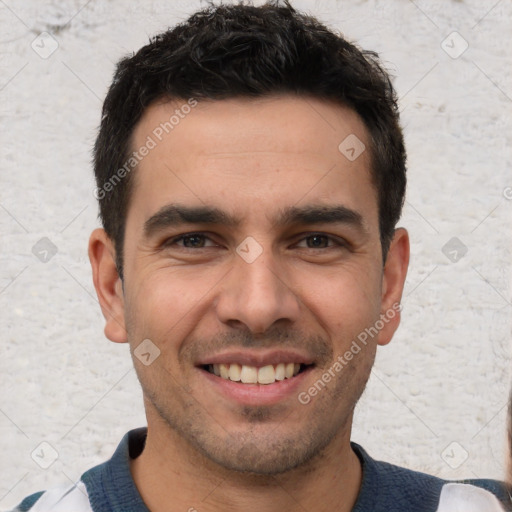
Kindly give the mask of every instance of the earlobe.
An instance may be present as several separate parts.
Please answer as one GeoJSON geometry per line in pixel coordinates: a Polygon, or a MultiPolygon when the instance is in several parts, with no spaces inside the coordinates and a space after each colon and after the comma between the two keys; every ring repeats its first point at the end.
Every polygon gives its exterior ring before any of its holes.
{"type": "Polygon", "coordinates": [[[92,232],[89,242],[89,257],[93,274],[93,280],[96,291],[103,315],[106,321],[105,326],[105,334],[107,338],[114,342],[121,343],[127,342],[127,335],[125,327],[124,308],[124,300],[121,280],[118,273],[115,260],[115,251],[114,244],[103,229],[97,229],[92,232]]]}
{"type": "Polygon", "coordinates": [[[393,239],[391,242],[383,272],[382,292],[381,303],[381,319],[384,325],[379,332],[378,339],[378,345],[384,345],[390,342],[400,322],[400,304],[409,262],[410,250],[409,239],[407,231],[402,228],[398,228],[395,232],[393,239]]]}

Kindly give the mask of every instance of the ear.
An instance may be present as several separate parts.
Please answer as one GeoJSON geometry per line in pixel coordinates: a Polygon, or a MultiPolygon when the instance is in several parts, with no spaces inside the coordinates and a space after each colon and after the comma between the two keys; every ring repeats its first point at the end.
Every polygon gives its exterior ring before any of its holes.
{"type": "Polygon", "coordinates": [[[381,319],[384,326],[379,332],[377,340],[379,345],[385,345],[390,342],[400,322],[400,312],[401,308],[400,303],[402,295],[409,262],[410,250],[409,239],[407,231],[402,228],[398,228],[395,232],[389,248],[383,272],[381,303],[381,319]]]}
{"type": "Polygon", "coordinates": [[[114,342],[121,343],[127,342],[127,335],[125,326],[124,307],[124,299],[121,279],[120,279],[115,262],[116,258],[116,254],[114,244],[103,229],[97,229],[92,232],[89,242],[89,257],[92,268],[94,284],[103,315],[106,321],[104,332],[107,338],[114,342]]]}

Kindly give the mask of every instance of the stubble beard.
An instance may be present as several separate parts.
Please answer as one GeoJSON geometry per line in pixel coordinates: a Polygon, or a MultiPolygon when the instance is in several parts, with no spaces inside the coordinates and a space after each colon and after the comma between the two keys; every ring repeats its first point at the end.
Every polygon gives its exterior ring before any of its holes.
{"type": "MultiPolygon", "coordinates": [[[[343,368],[344,375],[339,375],[330,388],[326,387],[307,405],[298,405],[301,418],[308,418],[302,424],[288,428],[288,433],[281,428],[279,417],[286,421],[286,411],[281,416],[275,406],[244,407],[240,409],[240,426],[235,429],[220,425],[194,397],[181,396],[180,409],[166,399],[173,391],[155,388],[139,374],[139,379],[143,388],[148,424],[153,416],[170,431],[173,438],[185,445],[195,463],[219,465],[222,469],[242,474],[251,474],[255,476],[275,476],[295,470],[310,471],[324,456],[335,439],[345,435],[350,437],[353,410],[365,388],[374,359],[374,354],[357,367],[353,365],[343,368]],[[344,404],[340,407],[336,407],[340,400],[344,404]]],[[[175,391],[185,393],[182,387],[175,391]]]]}

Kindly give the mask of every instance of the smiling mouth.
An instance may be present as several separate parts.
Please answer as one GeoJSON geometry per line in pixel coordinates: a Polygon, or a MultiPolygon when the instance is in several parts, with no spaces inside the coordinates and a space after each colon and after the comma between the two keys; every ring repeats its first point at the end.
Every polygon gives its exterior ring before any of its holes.
{"type": "Polygon", "coordinates": [[[246,384],[261,384],[266,385],[292,378],[314,365],[310,365],[299,363],[281,363],[274,365],[267,365],[259,367],[234,363],[230,364],[220,364],[213,364],[203,365],[202,368],[212,374],[223,379],[235,382],[240,382],[246,384]]]}

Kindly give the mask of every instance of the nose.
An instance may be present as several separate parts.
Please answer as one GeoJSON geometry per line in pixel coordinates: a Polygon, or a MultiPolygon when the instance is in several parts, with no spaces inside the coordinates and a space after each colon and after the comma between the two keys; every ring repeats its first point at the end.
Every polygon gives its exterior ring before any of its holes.
{"type": "Polygon", "coordinates": [[[242,324],[254,333],[264,333],[277,322],[295,323],[299,318],[300,312],[300,301],[291,288],[291,284],[288,277],[272,258],[264,253],[250,264],[239,256],[235,257],[234,267],[226,276],[222,283],[216,305],[217,315],[220,321],[233,327],[240,326],[242,324]]]}

